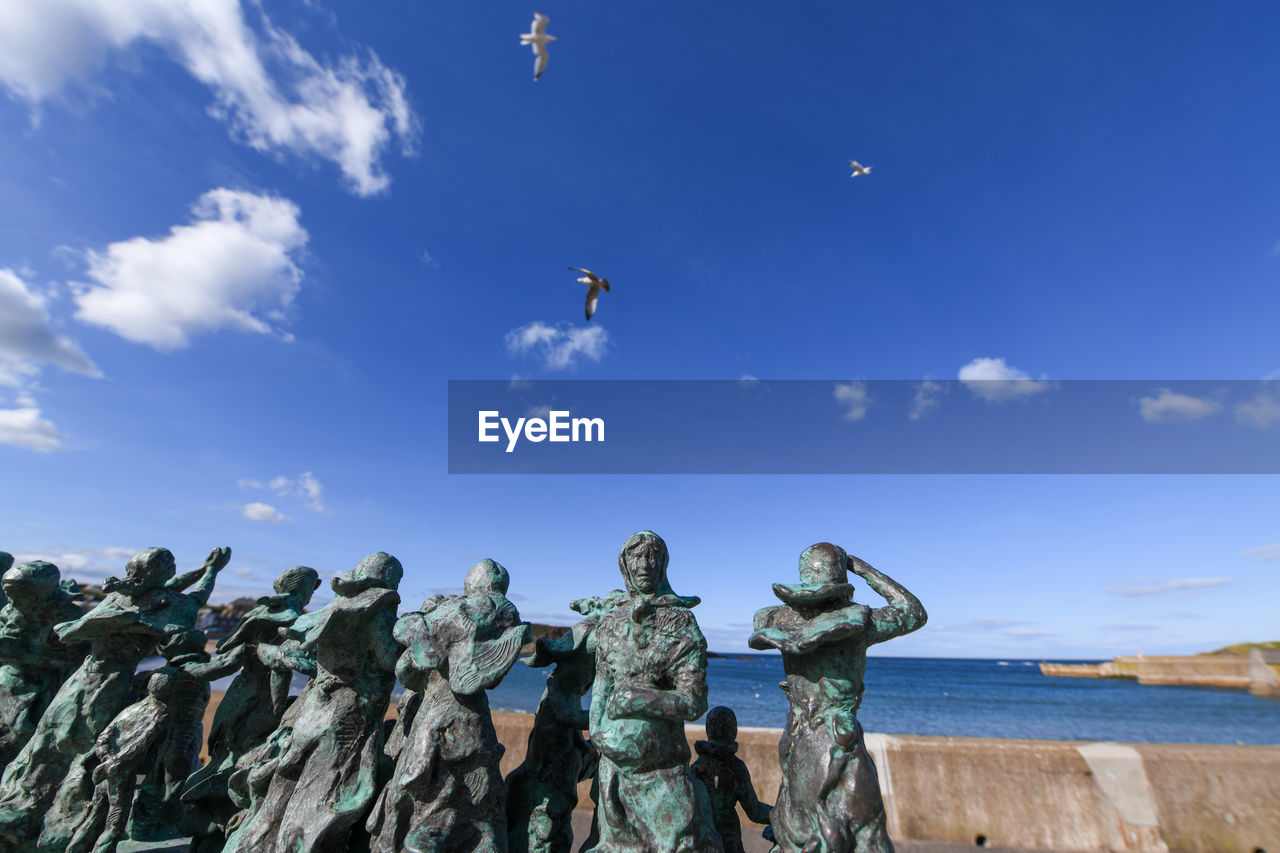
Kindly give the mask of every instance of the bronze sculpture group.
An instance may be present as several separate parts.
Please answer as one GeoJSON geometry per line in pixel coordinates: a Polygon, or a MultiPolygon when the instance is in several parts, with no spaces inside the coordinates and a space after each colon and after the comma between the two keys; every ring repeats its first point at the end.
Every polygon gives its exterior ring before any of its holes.
{"type": "Polygon", "coordinates": [[[178,576],[171,552],[150,547],[130,560],[123,580],[108,579],[105,599],[86,614],[52,563],[0,561],[0,848],[15,853],[114,853],[122,839],[189,837],[191,853],[274,853],[364,851],[371,853],[570,853],[578,783],[591,779],[596,815],[584,853],[736,853],[743,850],[737,806],[785,853],[892,851],[877,779],[857,718],[869,646],[917,629],[927,618],[918,600],[890,578],[827,542],[810,547],[800,556],[800,584],[774,584],[781,605],[758,611],[749,645],[782,652],[790,709],[780,747],[782,782],[775,807],[758,801],[745,764],[735,755],[737,723],[730,708],[712,708],[693,765],[684,726],[707,713],[707,645],[692,611],[700,599],[676,594],[667,578],[668,550],[660,536],[644,530],[627,539],[617,558],[625,589],[572,603],[582,619],[558,640],[539,639],[523,664],[550,669],[522,764],[504,780],[486,693],[501,683],[531,638],[508,594],[509,572],[491,559],[468,570],[462,595],[432,596],[419,609],[399,616],[400,561],[380,551],[333,581],[334,601],[311,613],[305,609],[321,580],[314,568],[291,568],[210,654],[195,621],[231,551],[218,547],[198,570],[178,576]],[[208,763],[198,759],[210,681],[235,674],[208,733],[208,763]],[[853,601],[850,570],[889,602],[877,610],[853,601]],[[384,722],[397,679],[404,687],[394,722],[384,722]],[[139,662],[157,655],[164,665],[135,675],[139,662]],[[299,697],[289,697],[295,673],[308,679],[299,697]]]}

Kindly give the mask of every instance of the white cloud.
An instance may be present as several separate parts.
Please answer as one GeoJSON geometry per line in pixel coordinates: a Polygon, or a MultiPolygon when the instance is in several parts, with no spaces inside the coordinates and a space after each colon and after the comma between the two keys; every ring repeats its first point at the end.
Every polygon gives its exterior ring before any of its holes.
{"type": "Polygon", "coordinates": [[[1140,579],[1129,586],[1106,589],[1109,594],[1127,596],[1140,596],[1160,594],[1218,587],[1235,582],[1233,578],[1211,577],[1209,578],[1187,578],[1164,581],[1156,581],[1144,579],[1140,579]]]}
{"type": "Polygon", "coordinates": [[[940,406],[942,397],[946,392],[946,386],[931,380],[924,380],[918,384],[908,416],[912,420],[919,420],[930,414],[940,406]]]}
{"type": "Polygon", "coordinates": [[[979,357],[960,368],[958,377],[973,394],[988,401],[998,402],[1026,397],[1048,390],[1053,384],[1044,379],[1034,381],[1027,373],[1006,363],[1003,358],[993,358],[979,357]]]}
{"type": "Polygon", "coordinates": [[[1263,561],[1280,560],[1280,543],[1270,545],[1253,547],[1240,552],[1240,556],[1263,561]]]}
{"type": "Polygon", "coordinates": [[[32,404],[30,398],[22,397],[18,409],[0,409],[0,444],[9,444],[44,452],[56,450],[61,447],[62,437],[51,422],[41,417],[41,410],[32,404]]]}
{"type": "Polygon", "coordinates": [[[837,383],[834,388],[834,397],[838,404],[844,409],[843,418],[850,421],[862,420],[867,414],[869,402],[869,392],[865,382],[857,381],[843,383],[837,383]]]}
{"type": "Polygon", "coordinates": [[[269,489],[279,496],[297,498],[309,509],[318,513],[327,513],[323,499],[323,484],[309,471],[301,474],[294,478],[282,475],[274,477],[264,485],[262,481],[244,477],[236,482],[241,489],[269,489]]]}
{"type": "Polygon", "coordinates": [[[37,3],[10,3],[0,17],[0,80],[15,96],[35,106],[77,82],[83,84],[112,56],[148,41],[163,48],[171,58],[212,91],[214,100],[208,112],[229,125],[234,136],[259,151],[323,158],[337,164],[352,191],[364,197],[384,190],[390,182],[380,163],[385,150],[397,137],[405,154],[410,153],[417,135],[417,119],[408,103],[403,76],[385,67],[371,51],[363,60],[350,55],[328,64],[318,61],[289,34],[274,26],[256,3],[250,4],[259,28],[251,26],[239,0],[202,0],[193,3],[170,0],[41,0],[37,3]]]}
{"type": "Polygon", "coordinates": [[[553,327],[539,321],[535,321],[509,331],[505,338],[507,349],[513,355],[534,354],[542,358],[544,367],[549,370],[562,370],[574,367],[581,358],[599,362],[607,350],[608,336],[604,328],[598,325],[583,327],[553,327]]]}
{"type": "Polygon", "coordinates": [[[1280,425],[1280,388],[1276,387],[1279,383],[1269,381],[1264,384],[1258,395],[1251,400],[1237,405],[1235,411],[1237,423],[1259,429],[1268,429],[1280,425]]]}
{"type": "Polygon", "coordinates": [[[137,549],[117,547],[90,548],[62,545],[53,545],[40,552],[15,553],[15,563],[37,560],[44,560],[58,565],[63,580],[73,577],[80,582],[99,583],[110,575],[122,576],[124,564],[135,555],[137,549]]]}
{"type": "Polygon", "coordinates": [[[75,284],[78,320],[105,327],[131,341],[166,350],[185,348],[193,335],[225,328],[245,332],[272,333],[268,320],[280,321],[298,291],[303,275],[293,256],[307,243],[308,235],[298,222],[299,209],[287,199],[221,188],[206,192],[193,207],[194,223],[172,227],[168,236],[156,240],[140,237],[108,245],[104,253],[87,252],[88,274],[94,284],[75,284]]]}
{"type": "Polygon", "coordinates": [[[435,270],[440,268],[440,265],[426,249],[421,249],[418,256],[420,263],[426,268],[435,270]]]}
{"type": "Polygon", "coordinates": [[[1168,388],[1162,388],[1153,396],[1141,397],[1138,402],[1142,419],[1148,422],[1172,422],[1197,420],[1208,416],[1218,411],[1222,407],[1218,402],[1174,392],[1168,388]]]}
{"type": "Polygon", "coordinates": [[[253,502],[245,505],[241,508],[241,515],[246,519],[257,522],[267,522],[278,523],[286,521],[286,517],[273,506],[259,502],[253,502]]]}
{"type": "Polygon", "coordinates": [[[19,388],[34,379],[43,365],[52,365],[69,371],[96,377],[102,375],[97,367],[71,338],[59,334],[54,330],[44,297],[35,292],[16,271],[0,267],[0,384],[19,388]]]}

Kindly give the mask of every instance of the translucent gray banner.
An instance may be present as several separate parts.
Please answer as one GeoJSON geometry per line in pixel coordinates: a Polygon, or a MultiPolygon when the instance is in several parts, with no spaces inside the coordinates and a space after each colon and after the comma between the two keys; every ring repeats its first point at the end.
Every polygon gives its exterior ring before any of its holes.
{"type": "Polygon", "coordinates": [[[450,381],[448,389],[448,455],[451,474],[1280,474],[1280,381],[1071,380],[777,381],[748,379],[739,381],[450,381]]]}

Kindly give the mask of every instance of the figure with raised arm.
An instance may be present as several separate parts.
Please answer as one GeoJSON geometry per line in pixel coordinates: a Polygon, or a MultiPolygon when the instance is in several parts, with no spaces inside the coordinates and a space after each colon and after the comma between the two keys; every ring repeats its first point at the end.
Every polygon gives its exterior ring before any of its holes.
{"type": "Polygon", "coordinates": [[[54,625],[78,618],[82,613],[70,594],[61,588],[58,568],[51,563],[40,561],[27,562],[11,568],[5,565],[6,554],[0,553],[0,567],[5,568],[0,578],[0,588],[7,596],[7,604],[0,609],[0,773],[14,759],[33,734],[42,715],[65,678],[81,661],[87,649],[79,646],[66,649],[53,631],[54,625]]]}
{"type": "Polygon", "coordinates": [[[886,830],[886,816],[876,773],[857,716],[863,692],[867,648],[923,627],[927,617],[920,601],[897,582],[837,546],[823,542],[804,550],[799,561],[800,584],[773,584],[773,592],[784,604],[758,610],[749,644],[754,649],[780,649],[787,678],[782,687],[791,702],[787,722],[779,747],[783,777],[771,822],[777,850],[783,853],[890,853],[894,849],[886,830]],[[889,603],[877,609],[855,602],[847,571],[853,571],[889,603]]]}
{"type": "Polygon", "coordinates": [[[215,853],[222,849],[229,821],[241,810],[231,799],[228,786],[241,758],[264,743],[277,728],[288,704],[289,689],[294,671],[283,665],[273,670],[258,657],[258,646],[277,645],[284,641],[279,629],[291,626],[301,616],[321,582],[316,569],[298,565],[278,575],[273,586],[275,594],[258,599],[258,606],[245,615],[236,628],[220,642],[212,662],[229,659],[241,661],[243,668],[226,691],[215,712],[208,738],[209,762],[190,776],[182,793],[183,807],[179,825],[185,835],[192,836],[191,853],[215,853]]]}
{"type": "Polygon", "coordinates": [[[515,662],[530,633],[506,593],[510,585],[507,569],[489,558],[474,565],[465,576],[463,595],[429,598],[421,610],[399,618],[394,637],[406,647],[395,670],[406,689],[421,691],[421,702],[407,722],[407,734],[402,734],[394,772],[368,822],[372,853],[506,853],[505,789],[498,765],[504,749],[496,737],[485,692],[497,686],[515,662]]]}
{"type": "Polygon", "coordinates": [[[322,853],[361,849],[364,821],[375,799],[378,762],[383,750],[383,720],[388,707],[400,647],[393,637],[403,569],[397,558],[380,551],[363,559],[353,570],[333,580],[334,600],[319,610],[299,616],[291,626],[279,629],[288,637],[281,645],[258,644],[257,656],[268,668],[288,667],[312,678],[264,744],[244,756],[230,782],[233,796],[248,809],[237,817],[223,849],[228,853],[322,853]]]}
{"type": "Polygon", "coordinates": [[[94,609],[76,619],[56,625],[54,631],[64,644],[87,642],[91,648],[83,664],[61,686],[25,746],[5,770],[0,783],[0,843],[0,848],[15,852],[63,853],[91,798],[94,786],[85,762],[91,760],[96,739],[113,718],[134,699],[133,680],[137,664],[151,655],[167,636],[193,627],[199,608],[207,602],[217,576],[230,558],[230,548],[215,548],[200,569],[175,578],[175,558],[167,548],[147,548],[129,560],[124,580],[110,578],[103,586],[108,595],[94,609]]]}
{"type": "Polygon", "coordinates": [[[707,709],[707,644],[690,609],[701,599],[675,595],[667,578],[668,552],[665,542],[650,530],[631,535],[618,554],[618,564],[626,584],[625,596],[601,620],[588,642],[597,659],[590,711],[591,740],[600,753],[598,772],[598,839],[590,849],[596,853],[710,853],[720,853],[722,846],[712,822],[706,790],[692,776],[689,766],[690,753],[683,723],[698,719],[707,709]]]}

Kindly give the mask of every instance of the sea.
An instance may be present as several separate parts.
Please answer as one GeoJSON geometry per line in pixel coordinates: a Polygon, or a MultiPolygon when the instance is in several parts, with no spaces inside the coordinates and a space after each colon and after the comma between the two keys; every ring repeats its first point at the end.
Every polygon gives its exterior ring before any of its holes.
{"type": "MultiPolygon", "coordinates": [[[[1245,691],[1197,687],[1140,685],[1133,681],[1042,676],[1038,660],[869,657],[860,719],[866,731],[876,733],[1088,741],[1243,744],[1280,744],[1280,699],[1254,696],[1245,691]]],[[[784,678],[780,655],[744,655],[710,659],[708,669],[709,706],[726,705],[734,710],[740,727],[784,727],[789,703],[777,684],[784,678]]],[[[517,664],[489,697],[492,709],[533,712],[544,688],[546,671],[517,664]]],[[[1062,663],[1095,663],[1100,661],[1073,660],[1062,663]]]]}

